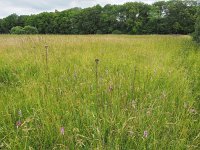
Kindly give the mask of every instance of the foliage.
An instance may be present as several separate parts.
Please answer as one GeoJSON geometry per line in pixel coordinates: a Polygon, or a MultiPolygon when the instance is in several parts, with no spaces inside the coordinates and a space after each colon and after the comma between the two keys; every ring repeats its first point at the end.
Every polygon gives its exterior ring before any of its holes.
{"type": "Polygon", "coordinates": [[[194,40],[198,42],[199,44],[200,42],[200,11],[199,9],[198,17],[196,21],[195,28],[194,36],[194,40]]]}
{"type": "Polygon", "coordinates": [[[102,34],[102,31],[101,30],[97,30],[96,34],[102,34]]]}
{"type": "Polygon", "coordinates": [[[122,32],[118,30],[115,30],[111,33],[114,34],[122,34],[122,32]]]}
{"type": "Polygon", "coordinates": [[[18,23],[18,19],[19,19],[18,15],[14,14],[10,15],[7,17],[3,19],[1,25],[2,23],[1,28],[3,29],[0,29],[0,30],[4,31],[1,33],[9,33],[11,29],[12,28],[18,26],[19,26],[18,23]]]}
{"type": "Polygon", "coordinates": [[[129,2],[122,5],[112,5],[108,4],[103,7],[99,5],[92,7],[83,9],[79,8],[74,8],[62,11],[61,12],[57,11],[49,13],[47,12],[41,13],[37,15],[29,15],[31,16],[24,15],[20,16],[13,14],[3,19],[0,19],[0,33],[9,33],[12,27],[19,26],[32,26],[38,28],[38,33],[43,34],[94,34],[99,33],[96,31],[101,31],[102,34],[109,34],[114,32],[112,31],[118,30],[125,34],[186,34],[194,32],[194,27],[197,15],[196,16],[197,8],[197,3],[194,1],[188,1],[172,0],[170,1],[162,1],[156,2],[151,5],[143,3],[135,2],[129,2]]]}
{"type": "Polygon", "coordinates": [[[10,32],[12,34],[25,34],[26,33],[23,27],[19,26],[15,26],[17,27],[13,27],[10,32]]]}
{"type": "Polygon", "coordinates": [[[37,28],[35,27],[30,26],[26,26],[23,28],[26,34],[37,34],[38,32],[37,28]]]}
{"type": "Polygon", "coordinates": [[[25,26],[24,28],[20,26],[15,26],[17,27],[13,27],[10,32],[12,34],[37,34],[38,32],[37,28],[35,27],[29,26],[25,26]]]}

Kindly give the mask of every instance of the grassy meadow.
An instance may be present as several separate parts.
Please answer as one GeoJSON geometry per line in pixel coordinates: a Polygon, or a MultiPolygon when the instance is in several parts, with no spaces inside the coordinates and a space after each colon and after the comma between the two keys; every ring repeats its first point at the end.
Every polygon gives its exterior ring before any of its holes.
{"type": "Polygon", "coordinates": [[[191,36],[157,35],[140,36],[118,35],[73,35],[69,36],[55,35],[41,35],[29,36],[25,35],[21,36],[17,35],[0,35],[0,149],[8,149],[15,150],[26,149],[30,150],[35,149],[39,150],[58,149],[82,149],[113,150],[117,149],[121,150],[138,149],[136,150],[151,149],[156,150],[160,149],[181,150],[187,149],[191,150],[200,148],[200,49],[192,40],[191,36]]]}

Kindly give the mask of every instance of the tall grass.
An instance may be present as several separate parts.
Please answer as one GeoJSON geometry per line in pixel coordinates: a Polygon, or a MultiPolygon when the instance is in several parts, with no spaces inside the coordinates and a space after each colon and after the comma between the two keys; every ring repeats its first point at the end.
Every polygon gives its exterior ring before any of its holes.
{"type": "Polygon", "coordinates": [[[200,48],[192,42],[190,36],[131,36],[123,35],[117,36],[109,35],[103,36],[99,35],[83,36],[60,36],[52,35],[20,36],[0,35],[0,42],[0,136],[0,148],[5,149],[157,149],[198,149],[200,138],[200,119],[199,115],[200,103],[200,48]]]}

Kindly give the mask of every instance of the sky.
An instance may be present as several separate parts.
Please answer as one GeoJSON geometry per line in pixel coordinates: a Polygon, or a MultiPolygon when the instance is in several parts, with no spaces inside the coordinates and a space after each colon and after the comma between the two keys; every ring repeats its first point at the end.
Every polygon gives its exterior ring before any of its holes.
{"type": "Polygon", "coordinates": [[[0,0],[0,18],[3,18],[13,13],[15,13],[19,15],[24,15],[37,14],[43,12],[49,12],[57,10],[60,11],[71,8],[75,7],[79,7],[83,8],[93,6],[99,4],[102,6],[103,6],[109,3],[110,4],[122,4],[126,2],[142,1],[143,2],[148,3],[152,3],[156,1],[157,0],[0,0]]]}

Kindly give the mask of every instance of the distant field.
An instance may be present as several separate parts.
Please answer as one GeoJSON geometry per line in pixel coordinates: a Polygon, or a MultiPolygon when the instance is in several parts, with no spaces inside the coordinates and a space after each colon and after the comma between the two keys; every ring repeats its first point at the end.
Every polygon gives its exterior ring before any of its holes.
{"type": "Polygon", "coordinates": [[[200,149],[200,49],[192,40],[190,36],[162,36],[154,35],[144,36],[110,35],[65,36],[49,35],[22,36],[0,35],[0,149],[37,149],[41,150],[48,149],[105,149],[109,150],[116,149],[174,149],[178,150],[187,149],[200,149]]]}

